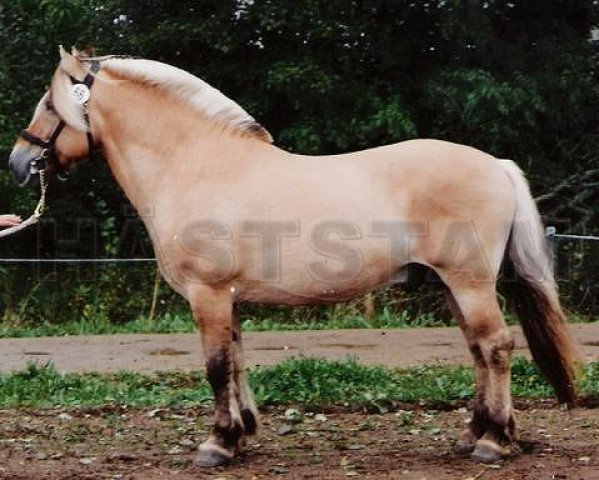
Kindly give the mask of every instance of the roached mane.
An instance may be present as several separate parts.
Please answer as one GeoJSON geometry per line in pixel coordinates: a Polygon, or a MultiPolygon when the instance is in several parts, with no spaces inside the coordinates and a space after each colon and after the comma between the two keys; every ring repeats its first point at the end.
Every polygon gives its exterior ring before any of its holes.
{"type": "MultiPolygon", "coordinates": [[[[238,104],[204,81],[188,72],[173,66],[152,60],[111,57],[98,58],[101,62],[101,68],[116,75],[153,87],[159,88],[175,96],[200,111],[209,118],[266,141],[272,143],[273,139],[267,130],[262,126],[238,104]]],[[[91,57],[80,58],[85,62],[92,60],[91,57]]]]}

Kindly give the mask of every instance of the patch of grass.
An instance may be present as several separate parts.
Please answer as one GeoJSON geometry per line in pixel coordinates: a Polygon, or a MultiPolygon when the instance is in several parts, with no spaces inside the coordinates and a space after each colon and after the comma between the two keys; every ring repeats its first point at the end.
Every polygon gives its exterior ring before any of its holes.
{"type": "MultiPolygon", "coordinates": [[[[130,322],[118,324],[114,324],[107,321],[92,321],[86,320],[74,321],[58,324],[49,323],[37,325],[0,325],[0,338],[39,337],[46,336],[95,335],[129,333],[191,333],[197,330],[195,322],[190,313],[176,314],[167,313],[153,320],[141,316],[130,322]]],[[[409,318],[408,314],[393,315],[388,310],[384,310],[371,319],[367,319],[361,315],[332,316],[318,320],[289,320],[279,316],[261,318],[254,316],[248,316],[242,323],[242,330],[251,332],[268,331],[334,330],[345,329],[364,329],[375,328],[388,329],[435,327],[447,326],[444,322],[435,318],[434,314],[423,314],[416,318],[409,318]]],[[[507,315],[506,320],[511,325],[519,323],[512,317],[507,315]]]]}
{"type": "MultiPolygon", "coordinates": [[[[196,324],[190,313],[178,314],[172,314],[168,313],[153,320],[141,316],[130,322],[118,324],[114,324],[107,321],[92,321],[85,319],[58,324],[24,325],[0,325],[0,338],[55,336],[76,335],[96,335],[126,333],[188,333],[196,331],[196,324]]],[[[435,319],[434,315],[430,314],[422,315],[415,319],[409,319],[407,313],[395,316],[385,309],[370,321],[358,315],[325,318],[320,320],[290,321],[278,316],[259,319],[254,316],[246,318],[242,323],[243,331],[284,331],[377,328],[401,328],[439,326],[443,326],[443,322],[435,319]]]]}
{"type": "Polygon", "coordinates": [[[274,404],[300,403],[312,406],[343,402],[355,407],[370,406],[384,408],[393,401],[415,403],[422,401],[434,403],[442,403],[471,397],[473,393],[473,370],[463,367],[422,366],[404,370],[395,370],[382,367],[361,365],[352,359],[335,362],[322,359],[307,359],[287,361],[273,367],[252,372],[251,376],[257,399],[262,403],[274,404]]]}
{"type": "MultiPolygon", "coordinates": [[[[473,370],[464,367],[424,366],[402,370],[360,365],[355,360],[333,361],[311,358],[286,360],[279,365],[251,370],[249,377],[259,405],[301,404],[308,407],[343,405],[347,407],[386,410],[396,402],[421,403],[441,405],[473,396],[473,370]]],[[[202,372],[174,372],[149,375],[125,372],[113,374],[61,374],[52,367],[30,365],[26,370],[0,376],[0,407],[98,406],[107,404],[137,406],[179,406],[205,404],[212,401],[212,392],[202,372]]],[[[516,358],[513,367],[513,394],[522,398],[543,398],[552,396],[552,392],[533,365],[524,358],[516,358]]],[[[584,396],[599,396],[599,361],[585,366],[585,375],[581,382],[580,393],[584,396]]]]}
{"type": "Polygon", "coordinates": [[[0,338],[38,337],[47,336],[90,335],[96,335],[126,333],[190,333],[196,331],[196,325],[191,314],[173,315],[168,313],[153,320],[141,316],[130,322],[116,324],[105,321],[91,321],[84,319],[58,324],[24,325],[6,325],[0,326],[0,338]]]}
{"type": "Polygon", "coordinates": [[[212,393],[203,373],[199,372],[186,373],[182,372],[160,373],[149,375],[127,372],[120,372],[113,374],[87,373],[83,374],[60,374],[52,365],[40,366],[30,364],[26,370],[0,376],[0,405],[4,407],[32,407],[41,408],[57,406],[95,406],[111,404],[136,406],[153,405],[172,405],[205,403],[212,399],[212,393]]]}
{"type": "Polygon", "coordinates": [[[341,316],[329,315],[317,320],[299,320],[289,321],[283,318],[265,318],[249,317],[242,322],[243,331],[282,331],[348,329],[357,329],[380,328],[384,329],[443,326],[447,325],[442,320],[436,319],[433,314],[424,314],[412,319],[405,311],[396,316],[389,309],[385,308],[370,319],[360,315],[347,315],[341,316]]]}

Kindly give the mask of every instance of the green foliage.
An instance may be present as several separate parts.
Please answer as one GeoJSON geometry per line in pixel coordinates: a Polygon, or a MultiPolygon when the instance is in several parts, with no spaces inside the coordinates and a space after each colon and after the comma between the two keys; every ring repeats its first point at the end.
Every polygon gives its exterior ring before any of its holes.
{"type": "MultiPolygon", "coordinates": [[[[354,360],[334,361],[312,358],[301,358],[286,361],[276,366],[250,370],[249,379],[259,405],[301,404],[307,407],[326,407],[334,404],[357,409],[367,408],[382,411],[392,408],[399,402],[438,406],[469,398],[474,394],[472,369],[462,367],[424,366],[402,370],[360,365],[354,360]]],[[[113,374],[86,373],[82,374],[61,374],[52,367],[30,365],[26,370],[9,374],[0,374],[0,406],[4,408],[15,407],[94,406],[110,404],[134,406],[182,406],[208,403],[212,401],[212,392],[202,372],[172,372],[149,375],[124,372],[113,374]]],[[[512,387],[513,394],[521,398],[547,398],[552,396],[551,389],[541,377],[537,369],[528,360],[517,358],[513,362],[512,387]]],[[[599,361],[585,366],[584,378],[580,386],[581,396],[599,396],[599,361]]]]}
{"type": "MultiPolygon", "coordinates": [[[[81,268],[74,266],[65,267],[48,264],[41,267],[29,266],[25,269],[8,266],[0,269],[0,300],[4,306],[3,314],[0,318],[6,327],[37,328],[43,325],[60,327],[60,325],[81,325],[82,331],[102,333],[111,329],[110,324],[115,328],[119,325],[129,323],[141,316],[149,316],[154,288],[155,266],[119,265],[85,266],[81,268]]],[[[182,299],[175,295],[162,281],[158,293],[156,315],[163,315],[167,310],[182,311],[187,309],[182,299]]]]}
{"type": "MultiPolygon", "coordinates": [[[[494,78],[489,71],[458,69],[449,71],[443,71],[430,81],[428,94],[429,106],[436,115],[436,136],[444,138],[462,138],[465,143],[475,145],[486,145],[491,152],[499,152],[512,158],[522,156],[531,145],[518,146],[518,142],[523,131],[533,132],[541,127],[540,120],[547,107],[542,98],[537,92],[494,78]]],[[[542,147],[535,143],[534,148],[542,147]]]]}
{"type": "Polygon", "coordinates": [[[325,310],[324,315],[314,316],[307,315],[304,319],[298,318],[290,318],[274,314],[268,315],[269,311],[261,310],[262,315],[258,317],[253,316],[245,316],[242,326],[245,331],[272,331],[317,330],[374,328],[386,329],[393,328],[416,328],[445,326],[446,322],[430,313],[415,317],[411,317],[405,311],[392,313],[388,307],[384,307],[371,319],[358,314],[344,316],[333,309],[325,310]]]}
{"type": "Polygon", "coordinates": [[[196,331],[196,324],[190,312],[179,314],[167,313],[152,319],[142,315],[131,321],[120,323],[112,322],[104,317],[88,319],[82,318],[78,320],[64,321],[59,323],[47,321],[26,325],[18,324],[12,325],[7,320],[0,328],[0,338],[38,337],[49,336],[94,335],[129,333],[155,333],[159,334],[176,333],[190,333],[196,331]]]}
{"type": "Polygon", "coordinates": [[[448,369],[443,367],[420,367],[404,371],[394,371],[379,367],[360,366],[355,360],[332,362],[326,360],[305,358],[298,361],[293,360],[284,362],[267,370],[254,372],[251,376],[256,396],[260,403],[272,404],[291,403],[295,402],[310,406],[324,405],[341,402],[349,403],[358,407],[364,405],[377,405],[381,408],[392,401],[415,403],[422,400],[432,403],[445,402],[470,397],[473,393],[473,379],[471,371],[460,367],[448,369]]]}
{"type": "Polygon", "coordinates": [[[4,406],[35,407],[50,407],[59,405],[70,406],[79,405],[88,406],[110,404],[116,404],[136,406],[143,405],[160,405],[164,404],[177,405],[193,403],[205,403],[212,399],[211,389],[201,373],[181,373],[159,374],[151,376],[126,372],[107,375],[91,373],[87,374],[60,374],[51,366],[42,367],[30,365],[27,370],[6,375],[0,375],[0,404],[4,406]]]}

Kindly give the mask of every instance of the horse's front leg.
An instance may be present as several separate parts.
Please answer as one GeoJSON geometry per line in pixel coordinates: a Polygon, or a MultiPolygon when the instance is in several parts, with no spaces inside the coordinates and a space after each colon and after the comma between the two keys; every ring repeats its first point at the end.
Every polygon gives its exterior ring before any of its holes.
{"type": "Polygon", "coordinates": [[[239,315],[236,306],[234,306],[233,317],[233,321],[232,350],[234,362],[234,377],[237,387],[239,404],[241,416],[244,424],[244,431],[245,435],[255,435],[259,428],[260,424],[258,411],[255,404],[252,392],[247,381],[243,353],[242,336],[239,315]]]}
{"type": "Polygon", "coordinates": [[[215,405],[214,423],[209,438],[199,446],[200,452],[194,461],[197,466],[216,466],[226,464],[232,460],[244,434],[244,425],[239,404],[240,392],[236,381],[235,352],[233,345],[236,334],[233,319],[233,304],[230,291],[211,288],[201,288],[191,297],[191,304],[194,316],[201,330],[207,376],[214,393],[215,405]]]}

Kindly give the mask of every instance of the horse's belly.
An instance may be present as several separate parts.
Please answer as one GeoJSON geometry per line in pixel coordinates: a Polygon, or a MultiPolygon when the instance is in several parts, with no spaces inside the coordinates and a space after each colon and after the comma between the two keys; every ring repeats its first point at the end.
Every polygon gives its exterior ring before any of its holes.
{"type": "MultiPolygon", "coordinates": [[[[340,235],[338,230],[336,234],[316,234],[305,236],[282,238],[277,246],[261,244],[261,248],[253,248],[244,251],[240,258],[241,267],[240,274],[235,280],[235,286],[241,300],[264,303],[308,304],[331,303],[350,299],[368,292],[379,286],[393,282],[401,267],[412,260],[408,246],[380,235],[366,231],[356,235],[340,235]]],[[[351,227],[345,233],[352,231],[351,227]]]]}
{"type": "Polygon", "coordinates": [[[163,250],[168,258],[163,262],[169,266],[170,282],[179,292],[185,292],[197,285],[212,285],[217,288],[234,288],[238,299],[252,302],[289,304],[328,303],[350,299],[385,284],[391,283],[403,265],[415,261],[412,248],[421,234],[413,223],[403,220],[400,215],[374,215],[338,216],[330,220],[299,221],[295,220],[251,220],[220,222],[208,221],[196,222],[174,237],[169,247],[163,250]]]}
{"type": "Polygon", "coordinates": [[[288,276],[284,271],[278,280],[272,280],[241,278],[236,280],[234,286],[239,300],[257,303],[302,305],[313,304],[326,304],[349,300],[366,293],[388,282],[393,276],[382,268],[373,268],[358,272],[351,277],[343,277],[334,282],[334,270],[330,274],[330,278],[319,278],[310,271],[310,265],[306,265],[303,270],[290,271],[288,276]]]}
{"type": "Polygon", "coordinates": [[[325,288],[320,290],[306,285],[290,284],[268,285],[263,284],[257,285],[248,285],[238,292],[236,299],[240,301],[255,303],[277,305],[323,305],[336,303],[346,301],[368,293],[380,285],[379,283],[361,283],[352,288],[345,286],[338,288],[325,288]]]}

